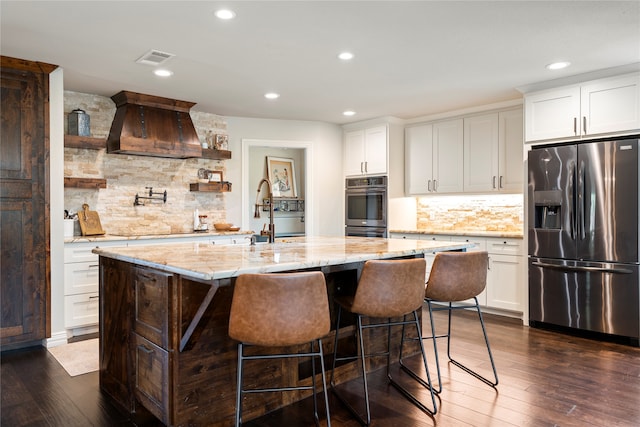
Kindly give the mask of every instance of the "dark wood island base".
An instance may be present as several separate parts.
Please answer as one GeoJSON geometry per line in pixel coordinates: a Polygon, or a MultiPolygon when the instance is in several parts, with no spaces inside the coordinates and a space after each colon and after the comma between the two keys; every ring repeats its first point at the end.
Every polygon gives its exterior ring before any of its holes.
{"type": "MultiPolygon", "coordinates": [[[[93,249],[100,257],[100,388],[120,407],[134,416],[151,413],[165,424],[172,426],[232,426],[234,422],[236,382],[237,343],[228,337],[228,321],[235,280],[240,274],[303,271],[321,271],[325,276],[329,301],[336,295],[353,295],[364,263],[371,259],[423,258],[425,252],[463,250],[473,245],[465,242],[447,242],[401,239],[305,236],[262,245],[232,245],[226,246],[196,243],[100,248],[93,249]]],[[[255,360],[244,369],[245,384],[255,387],[308,386],[312,384],[310,361],[303,358],[255,360]]],[[[281,393],[262,393],[245,396],[243,411],[245,420],[249,420],[308,397],[312,390],[281,393]]],[[[355,320],[343,319],[339,335],[340,356],[356,355],[355,320]]],[[[367,329],[365,340],[368,354],[386,351],[386,328],[367,329]]],[[[358,362],[349,360],[336,367],[335,382],[340,383],[359,377],[358,362]]],[[[334,330],[322,341],[326,367],[332,366],[334,330]]],[[[386,357],[367,360],[369,372],[386,365],[386,357]]],[[[392,329],[397,344],[392,350],[392,358],[398,354],[401,330],[399,326],[392,329]]],[[[417,341],[409,341],[405,354],[418,353],[417,341]]],[[[334,308],[331,303],[331,319],[335,326],[334,308]]]]}
{"type": "MultiPolygon", "coordinates": [[[[228,319],[235,278],[221,279],[205,282],[101,256],[100,365],[100,388],[130,414],[146,409],[168,426],[233,426],[234,420],[237,353],[237,343],[228,337],[228,319]]],[[[311,385],[309,360],[267,360],[247,364],[244,381],[259,386],[311,385]]],[[[247,396],[244,405],[244,419],[249,420],[309,396],[310,390],[282,393],[265,393],[247,396]]],[[[325,274],[330,301],[335,293],[353,293],[363,262],[316,268],[325,274]]],[[[368,330],[367,343],[371,343],[367,352],[384,350],[386,343],[385,329],[368,330]]],[[[358,377],[357,361],[336,367],[336,382],[340,383],[358,377]]],[[[341,329],[341,349],[356,349],[353,325],[341,329]]],[[[327,366],[331,366],[334,330],[322,341],[327,366]]],[[[385,358],[374,358],[369,361],[370,371],[385,365],[385,358]]],[[[400,328],[395,328],[393,334],[400,335],[400,328]]],[[[408,351],[418,351],[416,346],[408,351]]],[[[333,324],[334,314],[331,306],[333,324]]]]}

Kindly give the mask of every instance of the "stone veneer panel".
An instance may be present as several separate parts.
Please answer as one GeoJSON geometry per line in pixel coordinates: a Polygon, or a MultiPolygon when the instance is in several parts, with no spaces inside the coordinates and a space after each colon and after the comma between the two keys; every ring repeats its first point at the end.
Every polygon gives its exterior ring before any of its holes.
{"type": "Polygon", "coordinates": [[[523,196],[519,194],[507,194],[505,195],[472,195],[430,196],[417,199],[417,229],[429,231],[490,231],[523,232],[523,196]]]}
{"type": "MultiPolygon", "coordinates": [[[[99,213],[103,228],[107,233],[116,235],[185,233],[193,231],[193,213],[196,208],[201,215],[207,215],[209,224],[226,221],[225,193],[199,192],[189,192],[189,183],[197,182],[197,170],[203,168],[225,172],[224,161],[205,159],[175,159],[115,154],[107,154],[105,149],[98,150],[65,148],[64,177],[106,178],[107,189],[93,190],[70,188],[64,188],[65,209],[71,212],[80,211],[84,202],[99,213]],[[147,200],[145,206],[134,206],[135,195],[148,196],[147,187],[153,187],[153,192],[167,192],[167,202],[147,200]]],[[[110,98],[97,95],[65,91],[65,115],[78,107],[89,114],[92,137],[107,138],[116,109],[110,98]]],[[[211,114],[191,111],[191,116],[199,137],[203,142],[207,131],[211,130],[215,134],[226,134],[227,123],[223,117],[211,114]]]]}

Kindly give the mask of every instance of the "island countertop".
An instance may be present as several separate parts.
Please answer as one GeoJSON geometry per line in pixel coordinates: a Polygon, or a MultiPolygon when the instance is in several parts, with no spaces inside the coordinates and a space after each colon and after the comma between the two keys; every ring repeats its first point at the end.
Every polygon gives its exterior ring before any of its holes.
{"type": "Polygon", "coordinates": [[[162,271],[184,275],[205,281],[235,277],[247,273],[265,273],[295,270],[365,261],[371,259],[381,259],[415,255],[427,252],[457,250],[463,250],[474,245],[466,242],[432,241],[420,240],[353,237],[330,237],[308,236],[278,239],[273,244],[261,243],[252,246],[247,244],[229,245],[215,245],[208,243],[168,243],[164,245],[144,245],[132,247],[113,247],[97,248],[92,251],[102,256],[153,268],[162,271]]]}

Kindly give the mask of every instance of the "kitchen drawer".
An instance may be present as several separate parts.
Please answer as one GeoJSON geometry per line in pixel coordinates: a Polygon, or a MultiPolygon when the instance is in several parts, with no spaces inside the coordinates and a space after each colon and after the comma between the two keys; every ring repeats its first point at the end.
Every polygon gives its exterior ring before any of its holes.
{"type": "Polygon", "coordinates": [[[92,253],[92,250],[98,246],[92,243],[87,244],[83,243],[75,243],[73,244],[65,244],[64,249],[64,262],[66,263],[87,262],[98,261],[98,255],[92,253]]]}
{"type": "Polygon", "coordinates": [[[120,246],[122,247],[127,246],[127,241],[108,241],[104,242],[82,242],[64,243],[64,263],[81,262],[89,262],[98,260],[98,255],[92,253],[92,249],[99,247],[111,247],[120,246]]]}
{"type": "Polygon", "coordinates": [[[93,325],[97,325],[99,321],[99,296],[98,292],[77,295],[65,296],[64,300],[65,304],[65,328],[72,328],[93,325]]]}
{"type": "Polygon", "coordinates": [[[172,274],[157,271],[136,266],[134,277],[134,329],[138,334],[164,349],[169,349],[169,342],[171,334],[170,325],[170,315],[176,307],[172,305],[173,300],[171,296],[173,278],[172,274]]]}
{"type": "Polygon", "coordinates": [[[487,251],[493,254],[516,255],[524,255],[523,244],[523,239],[501,239],[487,238],[487,251]]]}
{"type": "Polygon", "coordinates": [[[99,270],[99,264],[97,258],[96,260],[89,262],[66,263],[64,266],[64,282],[65,288],[64,295],[69,295],[82,294],[90,292],[98,292],[99,270]]]}
{"type": "Polygon", "coordinates": [[[166,425],[172,425],[170,406],[170,371],[171,353],[159,347],[137,334],[133,332],[134,350],[135,390],[136,397],[143,405],[148,410],[166,425]]]}
{"type": "Polygon", "coordinates": [[[451,241],[458,242],[466,242],[475,244],[475,246],[471,248],[467,248],[467,251],[486,251],[487,247],[486,240],[482,238],[470,236],[451,236],[451,241]]]}

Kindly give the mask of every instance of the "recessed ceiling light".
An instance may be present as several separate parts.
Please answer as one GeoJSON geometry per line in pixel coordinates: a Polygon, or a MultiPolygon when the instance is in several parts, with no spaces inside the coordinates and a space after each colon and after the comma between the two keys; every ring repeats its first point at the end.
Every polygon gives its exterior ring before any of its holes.
{"type": "Polygon", "coordinates": [[[153,71],[156,76],[164,77],[168,77],[174,74],[173,73],[173,72],[169,70],[163,69],[157,69],[153,71]]]}
{"type": "Polygon", "coordinates": [[[566,61],[562,61],[560,62],[556,62],[546,65],[546,68],[550,70],[557,70],[565,68],[569,66],[570,64],[571,63],[566,61]]]}
{"type": "Polygon", "coordinates": [[[227,9],[220,9],[215,12],[215,16],[220,19],[224,20],[228,20],[232,19],[236,16],[235,12],[232,11],[227,9]]]}
{"type": "Polygon", "coordinates": [[[269,93],[266,93],[264,96],[265,98],[270,99],[275,99],[279,98],[280,95],[278,93],[274,93],[273,92],[269,93]]]}
{"type": "Polygon", "coordinates": [[[343,114],[345,116],[352,116],[356,114],[355,111],[347,110],[348,111],[344,111],[343,114]]]}
{"type": "Polygon", "coordinates": [[[350,52],[343,52],[338,55],[338,57],[339,59],[344,60],[349,60],[353,59],[354,55],[350,52]]]}

